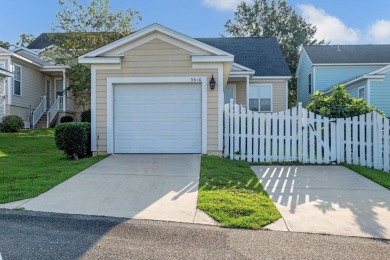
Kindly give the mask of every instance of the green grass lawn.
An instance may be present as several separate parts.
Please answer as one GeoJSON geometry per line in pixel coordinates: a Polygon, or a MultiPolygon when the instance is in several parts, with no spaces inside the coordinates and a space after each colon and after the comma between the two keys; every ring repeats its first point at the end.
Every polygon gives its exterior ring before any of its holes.
{"type": "Polygon", "coordinates": [[[279,219],[281,215],[263,188],[255,174],[250,168],[248,163],[241,161],[234,161],[213,156],[202,155],[201,174],[199,186],[198,208],[202,210],[220,222],[221,226],[226,227],[234,227],[252,229],[258,229],[279,219]]]}
{"type": "Polygon", "coordinates": [[[385,172],[380,170],[376,170],[368,167],[353,165],[343,165],[346,167],[360,174],[373,181],[390,190],[390,173],[385,172]]]}
{"type": "Polygon", "coordinates": [[[28,130],[17,133],[0,133],[0,203],[15,201],[34,197],[50,189],[60,183],[66,180],[104,158],[102,156],[83,159],[78,161],[68,161],[63,154],[63,152],[58,150],[55,145],[54,138],[54,129],[41,129],[39,130],[28,130]]]}

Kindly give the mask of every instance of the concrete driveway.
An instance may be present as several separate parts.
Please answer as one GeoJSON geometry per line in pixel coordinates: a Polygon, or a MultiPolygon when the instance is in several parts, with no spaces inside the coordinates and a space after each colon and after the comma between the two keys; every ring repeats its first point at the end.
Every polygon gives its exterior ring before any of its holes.
{"type": "Polygon", "coordinates": [[[253,166],[252,168],[284,218],[267,227],[272,230],[286,230],[290,231],[354,236],[390,239],[390,191],[358,174],[342,166],[253,166]]]}
{"type": "Polygon", "coordinates": [[[204,213],[196,209],[201,155],[112,155],[84,171],[36,198],[18,203],[9,203],[8,208],[22,207],[27,210],[49,212],[92,215],[172,221],[192,223],[215,224],[213,220],[204,213]]]}

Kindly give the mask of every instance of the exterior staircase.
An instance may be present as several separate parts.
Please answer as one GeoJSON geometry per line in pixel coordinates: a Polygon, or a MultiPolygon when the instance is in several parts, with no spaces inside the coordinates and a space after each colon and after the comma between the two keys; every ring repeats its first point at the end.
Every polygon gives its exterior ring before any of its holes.
{"type": "Polygon", "coordinates": [[[39,120],[35,127],[36,128],[47,128],[47,112],[44,112],[44,113],[40,119],[39,120]]]}

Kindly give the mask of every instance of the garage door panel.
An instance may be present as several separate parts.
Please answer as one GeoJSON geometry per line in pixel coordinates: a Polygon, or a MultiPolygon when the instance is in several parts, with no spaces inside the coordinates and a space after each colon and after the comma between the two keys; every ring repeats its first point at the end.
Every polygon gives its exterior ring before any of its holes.
{"type": "Polygon", "coordinates": [[[136,86],[132,85],[130,86],[115,86],[114,91],[114,148],[116,153],[201,153],[201,85],[144,85],[136,86]]]}

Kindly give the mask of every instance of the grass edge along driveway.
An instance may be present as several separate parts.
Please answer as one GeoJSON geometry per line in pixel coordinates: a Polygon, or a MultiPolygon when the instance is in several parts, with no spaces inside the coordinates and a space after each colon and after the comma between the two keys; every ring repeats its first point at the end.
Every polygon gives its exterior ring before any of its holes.
{"type": "Polygon", "coordinates": [[[357,173],[373,181],[386,188],[390,190],[390,173],[363,166],[344,164],[344,166],[357,173]]]}
{"type": "Polygon", "coordinates": [[[76,161],[70,161],[66,159],[62,151],[57,150],[54,139],[54,129],[38,129],[36,130],[27,130],[16,133],[0,133],[0,204],[24,199],[33,198],[59,184],[101,160],[107,157],[105,156],[87,158],[76,161]]]}
{"type": "Polygon", "coordinates": [[[251,229],[259,229],[279,219],[281,215],[259,181],[255,174],[250,168],[249,163],[245,162],[226,159],[214,156],[202,155],[201,169],[199,185],[198,208],[202,210],[218,221],[219,221],[222,227],[231,227],[251,229]]]}

